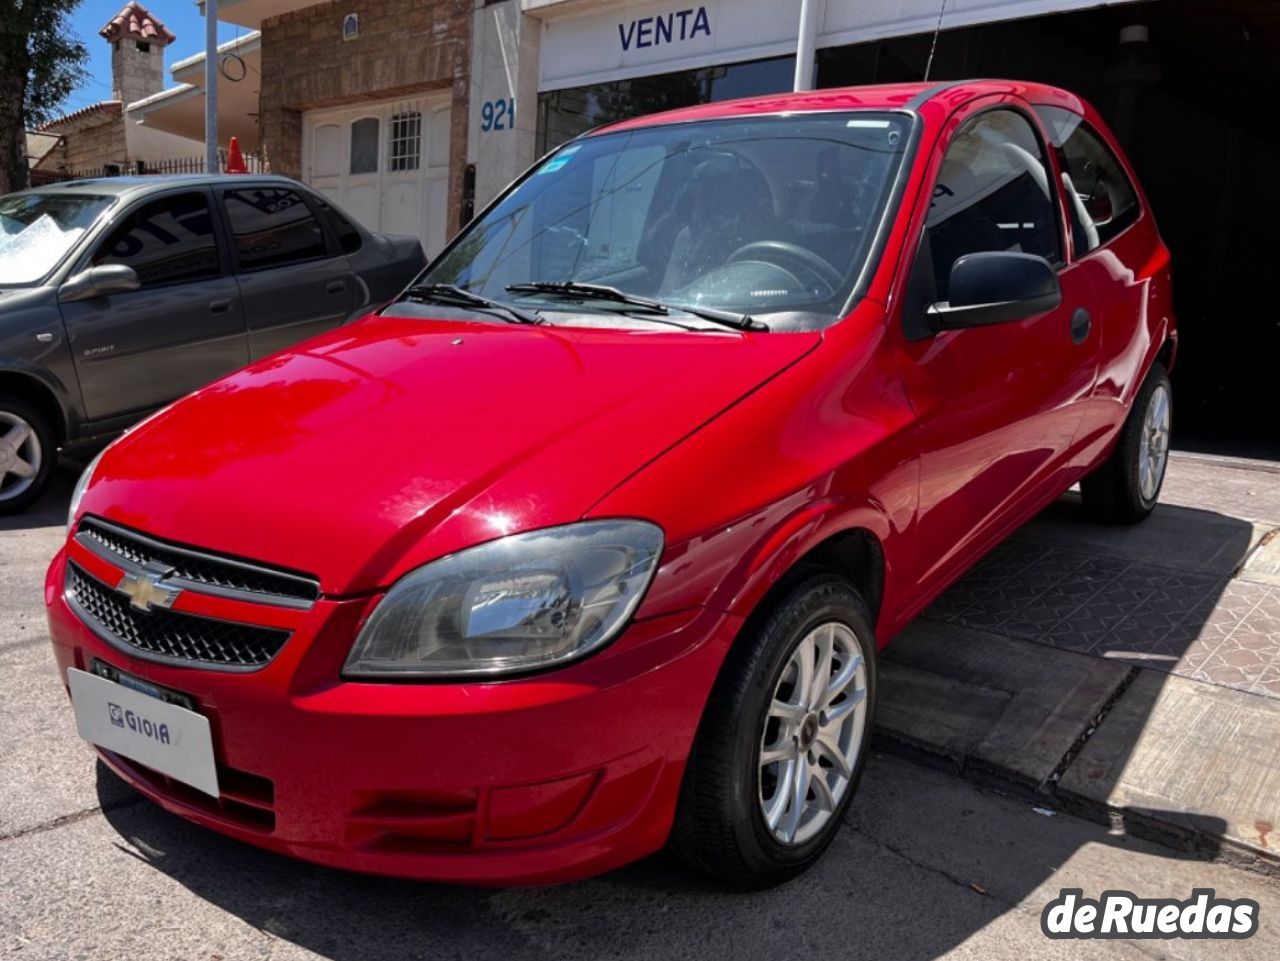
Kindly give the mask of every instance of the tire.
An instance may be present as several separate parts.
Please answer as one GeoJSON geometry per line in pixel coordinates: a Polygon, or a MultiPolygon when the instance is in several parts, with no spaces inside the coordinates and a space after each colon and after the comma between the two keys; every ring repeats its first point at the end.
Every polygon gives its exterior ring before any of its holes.
{"type": "Polygon", "coordinates": [[[1172,412],[1172,395],[1170,382],[1163,364],[1156,362],[1142,385],[1126,418],[1113,452],[1105,462],[1080,483],[1082,499],[1086,511],[1096,520],[1112,524],[1134,524],[1148,516],[1157,503],[1168,460],[1168,446],[1172,412]],[[1153,459],[1148,452],[1158,449],[1160,453],[1153,459]]]}
{"type": "Polygon", "coordinates": [[[26,400],[12,395],[0,394],[0,515],[21,513],[41,497],[51,481],[57,457],[56,439],[46,416],[26,400]],[[28,470],[33,472],[28,476],[23,476],[28,470]]]}
{"type": "Polygon", "coordinates": [[[826,573],[810,576],[791,587],[768,611],[750,621],[728,655],[711,694],[685,772],[670,847],[692,867],[731,886],[747,889],[767,888],[788,881],[813,865],[830,845],[857,788],[868,751],[876,689],[875,641],[867,604],[845,579],[826,573]],[[815,724],[828,718],[827,710],[813,711],[814,698],[807,698],[808,709],[787,720],[773,713],[775,698],[797,705],[805,702],[795,688],[803,644],[820,653],[824,634],[837,653],[828,664],[828,692],[846,672],[852,678],[843,693],[832,696],[828,711],[850,704],[848,711],[815,729],[815,724]],[[793,793],[784,791],[787,769],[797,773],[813,758],[822,773],[811,780],[791,839],[785,838],[794,816],[793,793]],[[844,774],[838,770],[827,747],[828,742],[847,749],[844,774]],[[790,755],[791,759],[763,763],[765,746],[790,755]],[[766,806],[777,814],[773,825],[767,820],[766,806]],[[861,651],[861,668],[856,666],[854,650],[861,651]]]}

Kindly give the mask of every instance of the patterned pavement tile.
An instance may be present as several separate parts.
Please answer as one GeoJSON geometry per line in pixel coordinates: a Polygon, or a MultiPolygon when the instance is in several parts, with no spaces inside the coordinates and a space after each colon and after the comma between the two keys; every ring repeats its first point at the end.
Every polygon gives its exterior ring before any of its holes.
{"type": "Polygon", "coordinates": [[[1248,690],[1254,693],[1280,699],[1280,665],[1274,665],[1261,673],[1248,690]]]}

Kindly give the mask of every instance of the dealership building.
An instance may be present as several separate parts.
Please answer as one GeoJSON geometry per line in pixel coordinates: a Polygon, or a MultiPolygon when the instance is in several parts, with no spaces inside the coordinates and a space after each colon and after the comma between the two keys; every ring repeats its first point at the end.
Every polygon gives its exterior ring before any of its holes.
{"type": "MultiPolygon", "coordinates": [[[[246,29],[227,75],[243,78],[221,96],[235,108],[222,128],[242,130],[273,170],[311,182],[372,229],[416,235],[434,255],[455,230],[546,151],[593,127],[640,113],[792,89],[801,0],[270,0],[220,0],[219,17],[246,29]]],[[[1182,348],[1176,373],[1177,429],[1183,441],[1250,443],[1273,455],[1280,447],[1270,385],[1280,348],[1280,317],[1259,281],[1269,275],[1280,203],[1271,185],[1280,163],[1280,134],[1265,103],[1280,86],[1280,1],[1257,0],[817,0],[815,87],[921,80],[932,55],[929,80],[1002,77],[1043,81],[1077,91],[1099,108],[1127,149],[1173,254],[1182,348]]],[[[166,92],[144,107],[146,124],[176,130],[180,113],[192,124],[202,98],[190,90],[166,92]]],[[[198,84],[198,56],[180,64],[192,88],[198,84]]]]}

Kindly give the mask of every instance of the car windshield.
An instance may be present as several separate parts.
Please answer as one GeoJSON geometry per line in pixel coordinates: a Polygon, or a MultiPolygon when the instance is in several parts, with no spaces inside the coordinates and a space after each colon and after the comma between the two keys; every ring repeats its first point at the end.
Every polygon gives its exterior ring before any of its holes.
{"type": "Polygon", "coordinates": [[[450,284],[476,294],[538,310],[554,324],[555,310],[627,312],[628,304],[525,286],[570,282],[600,285],[674,306],[712,308],[762,319],[774,330],[822,326],[837,318],[868,260],[905,149],[911,121],[905,114],[862,111],[762,116],[671,124],[589,136],[570,143],[542,162],[522,183],[469,227],[419,282],[450,284]]]}
{"type": "Polygon", "coordinates": [[[113,200],[110,196],[61,193],[20,193],[0,197],[0,286],[30,285],[38,282],[51,272],[113,200]]]}

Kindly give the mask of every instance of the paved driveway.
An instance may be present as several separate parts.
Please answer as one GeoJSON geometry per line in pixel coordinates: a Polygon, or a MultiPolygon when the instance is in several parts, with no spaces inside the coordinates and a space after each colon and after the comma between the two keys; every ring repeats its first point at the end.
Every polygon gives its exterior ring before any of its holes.
{"type": "Polygon", "coordinates": [[[1168,851],[1057,812],[1047,817],[1025,799],[1007,797],[896,757],[874,756],[848,824],[817,871],[788,886],[757,895],[733,894],[702,883],[662,857],[581,884],[541,889],[494,891],[431,886],[338,873],[270,855],[192,826],[143,801],[103,768],[77,737],[46,643],[40,594],[44,566],[60,541],[70,474],[34,515],[0,521],[0,952],[2,958],[221,961],[257,958],[428,959],[718,958],[722,959],[859,958],[1272,958],[1280,956],[1280,888],[1268,879],[1168,851]],[[1143,896],[1186,898],[1194,887],[1215,887],[1222,896],[1256,898],[1261,904],[1262,931],[1248,942],[1050,942],[1040,933],[1039,911],[1063,887],[1128,889],[1143,896]]]}

